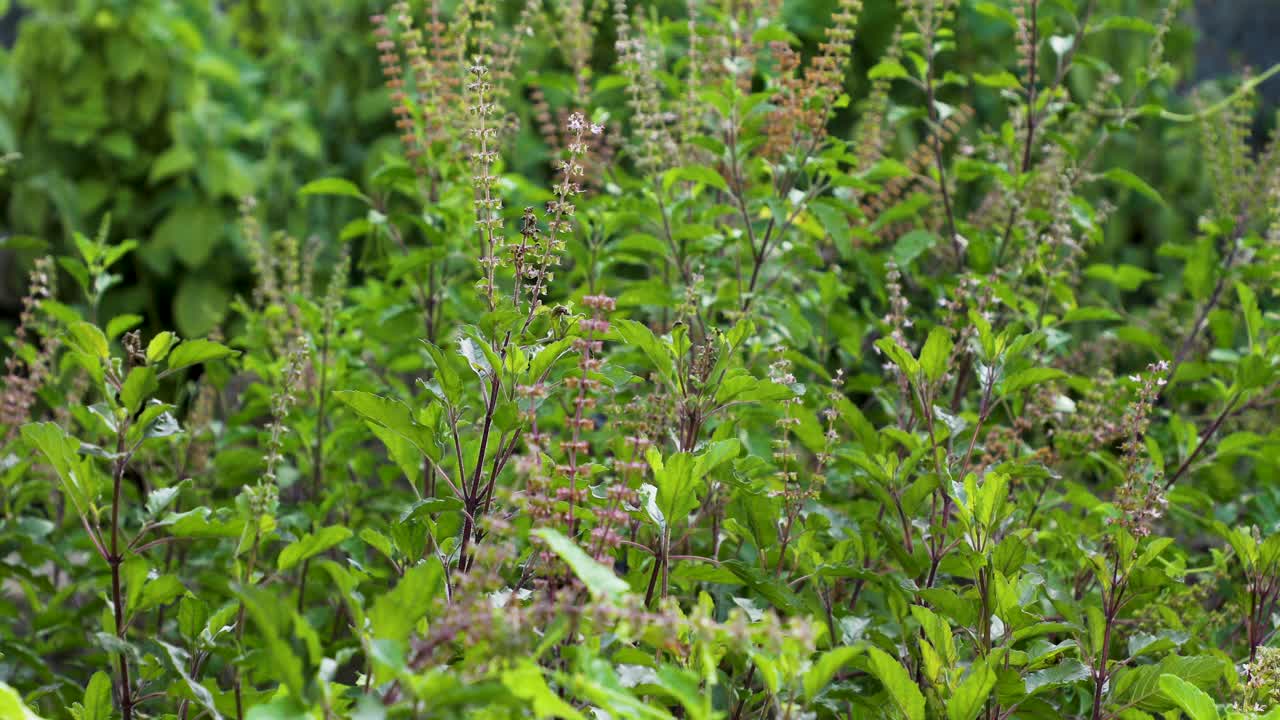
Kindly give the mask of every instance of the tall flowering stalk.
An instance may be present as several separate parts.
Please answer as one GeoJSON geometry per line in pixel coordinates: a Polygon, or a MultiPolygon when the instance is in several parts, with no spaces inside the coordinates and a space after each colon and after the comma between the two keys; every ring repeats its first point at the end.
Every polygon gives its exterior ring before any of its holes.
{"type": "Polygon", "coordinates": [[[1101,601],[1102,630],[1100,647],[1093,647],[1091,674],[1094,684],[1091,720],[1101,720],[1104,716],[1103,702],[1106,689],[1115,671],[1109,664],[1114,632],[1120,611],[1133,600],[1130,583],[1140,540],[1150,535],[1154,522],[1162,515],[1165,501],[1159,473],[1149,472],[1148,463],[1144,461],[1144,439],[1150,424],[1150,415],[1161,388],[1166,384],[1170,366],[1165,360],[1149,366],[1144,374],[1130,376],[1130,380],[1138,384],[1137,395],[1128,408],[1124,422],[1127,437],[1123,445],[1124,480],[1117,493],[1119,516],[1113,522],[1114,529],[1107,537],[1106,563],[1098,567],[1101,601]]]}
{"type": "Polygon", "coordinates": [[[592,311],[591,317],[581,319],[579,326],[582,336],[574,339],[574,346],[579,354],[579,375],[565,378],[565,386],[576,393],[573,402],[573,416],[568,422],[571,438],[561,444],[568,461],[557,470],[569,478],[570,484],[568,491],[569,513],[568,517],[570,529],[575,528],[575,507],[578,502],[578,478],[590,474],[590,466],[581,463],[580,458],[589,452],[590,446],[584,435],[595,428],[595,420],[590,413],[595,408],[597,400],[595,396],[601,389],[601,381],[591,376],[601,369],[603,360],[599,357],[603,349],[602,337],[608,332],[610,325],[604,314],[615,309],[615,300],[609,296],[597,295],[583,297],[583,304],[592,311]]]}
{"type": "MultiPolygon", "coordinates": [[[[573,228],[572,220],[576,212],[574,198],[582,193],[580,179],[585,171],[580,162],[587,151],[586,134],[598,135],[603,132],[603,125],[588,122],[583,113],[573,113],[568,119],[567,128],[572,137],[566,149],[566,155],[559,165],[560,179],[553,187],[554,199],[547,204],[547,229],[540,242],[529,242],[528,259],[523,266],[523,273],[529,282],[529,308],[522,330],[527,330],[532,322],[546,292],[548,283],[554,278],[550,270],[564,251],[565,244],[573,228]]],[[[525,227],[530,237],[539,235],[531,217],[527,213],[525,227]]]]}
{"type": "Polygon", "coordinates": [[[30,275],[28,291],[23,300],[11,354],[5,360],[5,373],[0,401],[0,422],[8,427],[6,440],[14,438],[21,423],[28,421],[39,390],[52,372],[54,355],[60,343],[57,334],[41,327],[40,317],[44,312],[42,305],[56,295],[56,275],[52,258],[46,257],[38,259],[30,275]],[[32,333],[41,331],[38,348],[32,345],[32,333]]]}
{"type": "Polygon", "coordinates": [[[497,129],[493,117],[500,110],[493,101],[493,90],[489,80],[489,71],[482,58],[477,57],[468,69],[471,80],[467,87],[469,99],[468,109],[472,119],[470,133],[473,144],[472,154],[475,219],[481,242],[480,262],[483,278],[479,287],[486,298],[490,311],[496,307],[496,269],[500,261],[499,255],[502,238],[502,200],[493,192],[497,179],[493,174],[497,157],[497,129]]]}

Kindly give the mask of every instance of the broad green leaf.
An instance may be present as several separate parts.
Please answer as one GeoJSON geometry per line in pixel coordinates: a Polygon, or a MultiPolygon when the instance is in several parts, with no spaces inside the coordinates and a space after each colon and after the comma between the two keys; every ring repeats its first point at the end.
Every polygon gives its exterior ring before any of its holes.
{"type": "MultiPolygon", "coordinates": [[[[112,686],[112,678],[105,672],[99,671],[94,673],[84,693],[80,720],[110,720],[113,713],[112,686]]],[[[0,718],[8,718],[1,711],[0,718]]]]}
{"type": "Polygon", "coordinates": [[[1010,375],[1003,380],[1001,387],[1003,395],[1014,395],[1022,390],[1049,382],[1069,377],[1068,373],[1055,368],[1029,368],[1010,375]]]}
{"type": "MultiPolygon", "coordinates": [[[[448,356],[437,346],[424,340],[423,342],[432,358],[435,368],[435,380],[444,399],[450,406],[456,406],[460,403],[464,389],[462,381],[448,356]]],[[[432,394],[436,394],[435,389],[432,394]]]]}
{"type": "Polygon", "coordinates": [[[889,59],[885,59],[879,61],[868,73],[868,78],[872,80],[883,79],[891,79],[906,78],[910,77],[909,73],[901,63],[895,60],[889,59]]]}
{"type": "Polygon", "coordinates": [[[178,259],[185,268],[192,270],[203,267],[216,250],[223,245],[228,218],[217,206],[196,200],[184,202],[173,207],[155,227],[149,245],[166,250],[178,259]]]}
{"type": "Polygon", "coordinates": [[[997,679],[997,675],[988,665],[986,661],[977,661],[971,667],[969,671],[953,692],[946,706],[948,720],[974,720],[981,713],[997,679]]]}
{"type": "Polygon", "coordinates": [[[915,259],[938,243],[939,237],[931,231],[919,229],[907,233],[897,240],[892,251],[894,260],[900,267],[905,268],[915,259]]]}
{"type": "Polygon", "coordinates": [[[1130,171],[1122,168],[1113,168],[1100,175],[1103,179],[1135,191],[1153,202],[1162,205],[1166,204],[1159,192],[1145,181],[1130,171]]]}
{"type": "MultiPolygon", "coordinates": [[[[372,428],[381,427],[411,443],[421,454],[435,459],[439,455],[431,429],[420,424],[414,419],[412,410],[400,401],[361,391],[336,391],[332,396],[345,404],[363,418],[372,428]]],[[[381,439],[384,434],[378,433],[381,439]]]]}
{"type": "Polygon", "coordinates": [[[171,332],[166,331],[155,335],[148,344],[146,351],[147,364],[155,364],[164,360],[179,340],[177,336],[171,332]]]}
{"type": "Polygon", "coordinates": [[[810,700],[814,699],[830,682],[837,671],[854,659],[861,653],[861,648],[850,646],[840,646],[824,653],[818,658],[804,675],[803,681],[805,697],[810,700]]]}
{"type": "Polygon", "coordinates": [[[115,316],[107,323],[105,335],[110,339],[115,339],[125,332],[134,328],[142,323],[143,317],[139,315],[129,314],[115,316]]]}
{"type": "Polygon", "coordinates": [[[209,689],[199,683],[189,675],[187,671],[190,666],[190,655],[186,650],[157,639],[156,642],[166,651],[162,657],[171,672],[175,673],[182,681],[186,689],[196,701],[209,715],[214,720],[221,720],[222,716],[218,710],[212,694],[209,689]]]}
{"type": "Polygon", "coordinates": [[[658,507],[669,524],[685,518],[695,508],[702,493],[707,486],[710,473],[721,464],[737,456],[741,447],[736,438],[710,443],[702,453],[696,456],[683,452],[676,453],[664,459],[656,450],[651,448],[645,455],[653,471],[654,483],[658,490],[657,497],[658,507]]]}
{"type": "Polygon", "coordinates": [[[1003,89],[1016,90],[1021,88],[1021,84],[1016,76],[1008,71],[1002,71],[989,74],[975,73],[973,76],[974,82],[980,85],[997,89],[1003,89]]]}
{"type": "Polygon", "coordinates": [[[368,614],[373,638],[400,643],[406,641],[419,621],[432,607],[438,594],[443,586],[443,568],[435,557],[409,569],[392,590],[379,594],[368,614]]]}
{"type": "Polygon", "coordinates": [[[1159,679],[1159,684],[1161,691],[1193,720],[1219,720],[1219,714],[1216,705],[1211,697],[1193,684],[1171,674],[1162,674],[1159,679]]]}
{"type": "Polygon", "coordinates": [[[727,568],[752,590],[768,600],[771,605],[786,614],[803,613],[804,604],[801,598],[783,581],[763,571],[756,565],[749,565],[737,560],[729,560],[721,564],[727,568]]]}
{"type": "Polygon", "coordinates": [[[617,600],[630,591],[630,587],[626,582],[615,575],[612,570],[592,558],[570,539],[556,530],[549,528],[540,528],[530,532],[534,536],[540,538],[563,560],[583,582],[595,600],[617,600]]]}
{"type": "Polygon", "coordinates": [[[69,435],[57,424],[49,422],[24,425],[21,432],[25,441],[40,451],[58,475],[62,483],[63,490],[81,516],[91,522],[96,486],[92,466],[87,460],[78,454],[80,443],[69,435]]]}
{"type": "Polygon", "coordinates": [[[309,629],[293,610],[291,603],[284,602],[268,590],[260,587],[240,588],[240,596],[244,604],[247,618],[251,619],[256,632],[255,648],[263,654],[271,669],[274,679],[288,689],[290,694],[300,698],[305,692],[305,663],[293,646],[292,639],[309,629]]]}
{"type": "Polygon", "coordinates": [[[109,357],[109,343],[104,333],[97,327],[91,323],[82,321],[75,323],[69,327],[71,341],[75,348],[89,356],[105,362],[109,357]]]}
{"type": "Polygon", "coordinates": [[[878,648],[872,646],[867,649],[870,672],[881,682],[893,704],[906,720],[925,720],[925,700],[920,690],[908,672],[897,660],[878,648]]]}
{"type": "Polygon", "coordinates": [[[149,579],[143,586],[139,601],[136,606],[129,609],[131,613],[144,611],[166,605],[176,600],[185,593],[186,589],[176,575],[163,575],[157,578],[149,579]]]}
{"type": "Polygon", "coordinates": [[[1136,266],[1125,264],[1116,265],[1094,264],[1085,269],[1085,273],[1087,277],[1103,281],[1115,286],[1123,291],[1130,292],[1138,289],[1141,285],[1158,277],[1155,273],[1136,266]]]}
{"type": "Polygon", "coordinates": [[[910,609],[912,615],[920,624],[925,636],[947,668],[953,667],[957,659],[957,654],[951,628],[947,620],[922,605],[912,605],[910,609]]]}
{"type": "Polygon", "coordinates": [[[172,176],[185,173],[194,168],[198,159],[190,149],[182,145],[174,145],[156,157],[152,164],[148,177],[148,184],[153,185],[172,176]]]}
{"type": "Polygon", "coordinates": [[[645,483],[637,490],[642,500],[642,506],[650,519],[662,530],[667,529],[667,521],[666,517],[659,506],[657,501],[658,491],[657,487],[649,483],[645,483]]]}
{"type": "Polygon", "coordinates": [[[177,293],[173,296],[172,309],[177,329],[187,336],[197,336],[207,334],[216,328],[225,318],[230,307],[231,295],[228,288],[216,282],[205,274],[188,274],[181,280],[177,293]]]}
{"type": "Polygon", "coordinates": [[[921,370],[920,364],[911,354],[908,350],[904,348],[892,337],[882,337],[875,342],[875,346],[909,378],[914,378],[921,370]]]}
{"type": "Polygon", "coordinates": [[[1028,695],[1034,694],[1041,690],[1049,689],[1081,681],[1090,677],[1090,670],[1077,660],[1065,660],[1053,666],[1028,674],[1025,679],[1025,689],[1028,695]]]}
{"type": "Polygon", "coordinates": [[[0,680],[0,720],[46,720],[41,716],[37,715],[27,706],[22,697],[15,689],[0,680]]]}
{"type": "Polygon", "coordinates": [[[278,570],[284,571],[341,543],[352,535],[351,529],[343,526],[328,526],[313,534],[308,534],[285,547],[280,553],[278,560],[278,570]]]}
{"type": "Polygon", "coordinates": [[[526,659],[519,662],[516,668],[502,673],[502,682],[514,695],[527,703],[525,707],[529,717],[541,719],[546,718],[563,718],[567,720],[586,720],[585,716],[563,700],[548,686],[541,670],[532,660],[526,659]]]}
{"type": "Polygon", "coordinates": [[[143,403],[158,388],[158,381],[154,369],[149,366],[137,366],[132,369],[121,387],[119,395],[121,404],[132,414],[136,413],[143,403]]]}
{"type": "Polygon", "coordinates": [[[167,372],[171,372],[198,364],[235,356],[238,352],[219,343],[205,339],[186,340],[171,351],[168,357],[167,372]]]}
{"type": "Polygon", "coordinates": [[[674,359],[669,349],[661,340],[657,338],[649,328],[642,324],[631,320],[623,319],[611,320],[611,327],[620,340],[630,346],[639,348],[648,358],[663,379],[669,384],[674,384],[674,359]]]}
{"type": "Polygon", "coordinates": [[[332,177],[314,180],[303,186],[297,193],[301,196],[327,195],[351,197],[359,199],[367,203],[368,199],[355,184],[345,179],[332,177]]]}
{"type": "Polygon", "coordinates": [[[729,186],[720,173],[709,167],[696,165],[673,168],[665,173],[663,179],[663,192],[669,192],[673,184],[679,181],[689,181],[713,187],[723,192],[729,192],[729,186]]]}
{"type": "Polygon", "coordinates": [[[1146,710],[1166,710],[1170,708],[1169,701],[1162,696],[1159,681],[1161,674],[1172,674],[1202,689],[1214,686],[1222,676],[1223,660],[1208,655],[1198,656],[1171,656],[1161,659],[1157,664],[1123,668],[1116,672],[1112,685],[1112,699],[1116,702],[1137,707],[1146,710]]]}
{"type": "Polygon", "coordinates": [[[924,346],[921,351],[919,362],[921,368],[930,382],[936,382],[945,374],[953,347],[948,329],[940,325],[931,330],[924,346]]]}

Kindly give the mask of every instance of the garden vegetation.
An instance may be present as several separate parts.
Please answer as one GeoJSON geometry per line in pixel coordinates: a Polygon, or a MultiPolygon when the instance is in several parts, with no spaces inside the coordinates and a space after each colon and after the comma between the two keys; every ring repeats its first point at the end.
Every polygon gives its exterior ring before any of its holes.
{"type": "MultiPolygon", "coordinates": [[[[1165,48],[1180,31],[1178,0],[906,0],[893,4],[841,0],[817,14],[774,0],[659,2],[398,2],[372,15],[358,40],[382,72],[371,103],[392,118],[398,137],[345,177],[315,169],[322,145],[352,138],[275,135],[282,117],[173,116],[188,137],[207,121],[268,142],[273,159],[256,189],[234,144],[138,155],[148,181],[122,165],[100,179],[102,197],[62,219],[101,218],[47,258],[30,239],[10,244],[31,270],[0,393],[0,718],[534,718],[1235,720],[1280,718],[1280,144],[1255,131],[1254,89],[1275,71],[1186,89],[1165,48]],[[112,307],[177,262],[193,274],[173,310],[179,329],[112,307]],[[233,245],[252,270],[252,287],[221,284],[229,246],[217,245],[220,196],[242,196],[233,245]],[[125,231],[100,212],[112,187],[178,182],[189,192],[114,204],[125,231]],[[1179,156],[1194,190],[1143,172],[1142,154],[1179,156]],[[138,243],[129,203],[157,204],[165,234],[138,243]],[[290,206],[325,222],[303,239],[290,206]],[[879,26],[873,53],[859,46],[863,22],[879,26]]],[[[6,155],[11,213],[66,208],[68,180],[44,200],[27,156],[6,155]]],[[[238,43],[286,67],[287,54],[244,27],[238,43]]],[[[117,138],[102,152],[126,154],[127,131],[82,127],[117,138]]],[[[134,70],[187,77],[183,64],[134,70]]]]}

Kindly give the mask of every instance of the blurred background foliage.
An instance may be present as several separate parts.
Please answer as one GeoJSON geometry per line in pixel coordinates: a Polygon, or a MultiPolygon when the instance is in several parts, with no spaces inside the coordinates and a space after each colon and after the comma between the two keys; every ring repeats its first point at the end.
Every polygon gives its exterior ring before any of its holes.
{"type": "MultiPolygon", "coordinates": [[[[23,272],[37,255],[68,242],[74,231],[92,234],[109,213],[112,239],[137,238],[141,247],[103,305],[106,313],[141,313],[154,329],[173,326],[186,336],[202,335],[222,323],[235,296],[248,288],[251,263],[236,223],[240,199],[251,194],[270,225],[331,248],[342,226],[336,202],[297,202],[297,189],[308,180],[332,175],[364,180],[384,149],[399,152],[372,45],[368,15],[384,9],[384,0],[22,0],[0,0],[7,48],[0,50],[0,155],[9,156],[0,173],[0,310],[12,315],[21,296],[23,272]]],[[[1162,206],[1131,193],[1112,199],[1118,204],[1097,262],[1155,263],[1153,238],[1173,239],[1189,230],[1206,199],[1206,179],[1198,170],[1192,125],[1144,123],[1141,130],[1114,139],[1098,166],[1123,166],[1154,183],[1168,204],[1162,206]]],[[[1256,21],[1223,19],[1222,2],[1194,7],[1185,2],[1165,50],[1186,92],[1197,77],[1197,47],[1208,48],[1213,71],[1228,72],[1258,58],[1222,46],[1228,33],[1256,21]],[[1208,17],[1217,38],[1200,38],[1198,17],[1208,17]]],[[[513,109],[522,118],[514,171],[537,177],[545,174],[547,153],[534,124],[528,88],[539,87],[556,108],[573,83],[544,28],[519,67],[526,90],[513,109]]],[[[956,72],[986,72],[1015,65],[1015,42],[1005,21],[1009,0],[966,1],[958,20],[959,51],[952,59],[956,72]]],[[[1085,39],[1094,64],[1079,64],[1068,81],[1086,88],[1110,68],[1129,79],[1146,60],[1145,27],[1138,20],[1129,26],[1102,28],[1085,39]]],[[[893,34],[899,13],[894,0],[868,0],[860,22],[851,82],[862,82],[893,34]]],[[[835,0],[791,0],[783,4],[791,28],[808,53],[815,49],[835,0]]],[[[997,90],[963,86],[943,101],[971,103],[987,127],[1005,111],[997,90]]],[[[612,72],[612,32],[607,11],[594,56],[595,72],[612,72]]],[[[1163,0],[1117,0],[1131,18],[1158,16],[1163,0]]],[[[1047,0],[1044,12],[1077,14],[1077,0],[1047,0]]],[[[864,88],[851,85],[852,104],[840,122],[851,125],[864,88]]],[[[1249,16],[1267,10],[1226,3],[1249,16]]],[[[1172,107],[1187,106],[1187,99],[1169,98],[1172,107]]],[[[507,12],[514,16],[520,4],[508,1],[507,12]]],[[[916,138],[900,137],[903,147],[914,146],[916,138]]]]}

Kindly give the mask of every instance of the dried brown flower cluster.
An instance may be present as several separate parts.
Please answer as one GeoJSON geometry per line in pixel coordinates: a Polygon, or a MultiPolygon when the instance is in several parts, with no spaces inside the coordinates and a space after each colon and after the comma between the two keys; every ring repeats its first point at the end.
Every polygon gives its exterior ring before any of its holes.
{"type": "Polygon", "coordinates": [[[38,260],[30,274],[28,290],[22,299],[22,307],[9,356],[5,360],[6,372],[0,397],[0,424],[6,425],[6,438],[12,439],[21,424],[31,418],[31,410],[37,399],[37,394],[53,371],[54,356],[60,342],[45,315],[44,302],[54,298],[56,291],[56,272],[52,258],[45,257],[38,260]]]}

